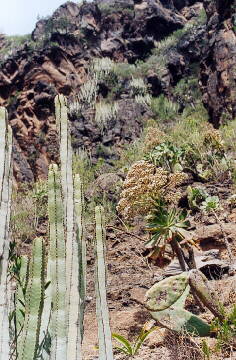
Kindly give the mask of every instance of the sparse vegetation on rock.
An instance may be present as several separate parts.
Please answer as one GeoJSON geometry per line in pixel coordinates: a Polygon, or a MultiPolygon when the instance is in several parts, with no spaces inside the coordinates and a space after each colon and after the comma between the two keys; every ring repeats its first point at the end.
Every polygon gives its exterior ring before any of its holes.
{"type": "Polygon", "coordinates": [[[236,203],[235,199],[236,169],[236,135],[234,85],[235,55],[235,5],[233,1],[185,0],[94,0],[77,3],[69,1],[58,8],[51,17],[39,19],[31,35],[11,37],[0,35],[0,159],[0,233],[0,360],[75,359],[125,360],[129,357],[136,359],[217,360],[234,359],[236,352],[235,300],[236,296],[236,203]]]}

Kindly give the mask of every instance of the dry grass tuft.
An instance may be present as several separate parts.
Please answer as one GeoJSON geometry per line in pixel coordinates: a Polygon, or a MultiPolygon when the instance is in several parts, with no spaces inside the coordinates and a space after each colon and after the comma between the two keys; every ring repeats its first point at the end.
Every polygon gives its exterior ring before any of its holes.
{"type": "Polygon", "coordinates": [[[201,349],[201,348],[200,344],[196,341],[196,338],[189,336],[191,335],[185,334],[178,334],[174,332],[168,331],[166,335],[164,344],[165,346],[169,351],[169,359],[172,360],[204,360],[204,355],[201,349]]]}

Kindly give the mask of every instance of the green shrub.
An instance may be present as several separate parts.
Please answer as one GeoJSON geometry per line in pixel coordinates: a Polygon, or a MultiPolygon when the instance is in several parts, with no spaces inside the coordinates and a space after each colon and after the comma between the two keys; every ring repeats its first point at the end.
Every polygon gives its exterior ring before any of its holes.
{"type": "Polygon", "coordinates": [[[221,321],[217,318],[213,320],[212,325],[212,331],[216,333],[217,338],[217,342],[214,350],[217,352],[230,353],[232,349],[235,345],[236,331],[236,308],[235,304],[229,313],[230,314],[225,314],[225,310],[222,306],[222,310],[224,314],[225,318],[225,320],[221,321]]]}
{"type": "Polygon", "coordinates": [[[158,121],[166,121],[173,120],[178,116],[179,112],[179,104],[175,103],[168,99],[167,99],[163,94],[158,97],[152,99],[151,108],[151,109],[155,117],[158,121]]]}

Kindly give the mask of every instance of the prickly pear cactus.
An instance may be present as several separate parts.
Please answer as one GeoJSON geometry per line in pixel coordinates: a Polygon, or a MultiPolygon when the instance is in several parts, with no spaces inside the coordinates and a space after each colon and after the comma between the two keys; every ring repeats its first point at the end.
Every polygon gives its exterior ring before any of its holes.
{"type": "Polygon", "coordinates": [[[206,277],[203,273],[198,270],[195,269],[190,272],[189,279],[190,286],[192,290],[198,297],[205,306],[217,317],[222,320],[223,320],[224,317],[221,310],[219,302],[215,293],[211,288],[208,281],[206,277]]]}
{"type": "Polygon", "coordinates": [[[190,291],[189,280],[190,272],[184,272],[182,274],[165,279],[156,284],[150,289],[148,291],[146,295],[146,306],[155,320],[162,326],[177,332],[187,331],[189,333],[200,336],[207,336],[210,332],[210,326],[198,317],[184,309],[185,301],[190,291]]]}
{"type": "Polygon", "coordinates": [[[159,283],[155,284],[146,294],[146,307],[152,311],[160,311],[164,310],[168,308],[176,302],[181,296],[184,292],[188,284],[189,280],[189,276],[188,272],[183,272],[182,274],[164,279],[161,283],[161,287],[159,283]]]}

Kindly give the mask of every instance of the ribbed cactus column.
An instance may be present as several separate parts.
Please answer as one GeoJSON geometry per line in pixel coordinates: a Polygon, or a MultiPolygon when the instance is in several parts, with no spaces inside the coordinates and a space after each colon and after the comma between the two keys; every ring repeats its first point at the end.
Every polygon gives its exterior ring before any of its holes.
{"type": "Polygon", "coordinates": [[[62,188],[64,203],[65,224],[66,234],[66,303],[68,314],[68,326],[67,349],[67,358],[71,360],[77,360],[81,359],[81,339],[84,305],[84,299],[80,299],[80,283],[82,267],[79,265],[80,257],[80,242],[83,242],[82,235],[83,235],[82,210],[83,201],[82,198],[81,185],[78,184],[79,178],[74,179],[76,183],[74,187],[80,187],[80,190],[76,188],[77,204],[76,210],[77,208],[78,218],[75,213],[74,198],[74,188],[72,168],[72,155],[71,138],[69,128],[69,124],[67,112],[67,103],[66,98],[62,95],[58,95],[55,100],[57,126],[59,131],[60,139],[61,178],[62,188]],[[76,235],[76,230],[80,236],[77,239],[76,235]]]}
{"type": "Polygon", "coordinates": [[[79,269],[78,268],[79,281],[80,306],[79,308],[80,324],[81,338],[83,334],[83,324],[85,307],[86,293],[86,270],[87,266],[86,259],[86,242],[84,238],[84,202],[83,185],[81,181],[80,177],[77,173],[74,177],[74,190],[75,188],[74,195],[75,212],[76,220],[76,233],[78,248],[78,253],[79,257],[78,259],[79,269]]]}
{"type": "Polygon", "coordinates": [[[7,281],[8,258],[9,250],[9,225],[10,215],[11,193],[12,182],[11,178],[12,142],[12,132],[7,123],[7,114],[5,108],[0,107],[0,360],[7,360],[9,357],[9,330],[8,311],[9,289],[7,281]]]}
{"type": "Polygon", "coordinates": [[[112,344],[110,327],[109,322],[109,314],[106,296],[106,277],[105,254],[105,231],[103,213],[105,212],[101,206],[97,206],[95,209],[96,235],[95,239],[96,239],[95,249],[96,257],[96,277],[95,281],[96,289],[96,308],[98,325],[99,345],[99,360],[113,360],[113,355],[112,344]]]}
{"type": "Polygon", "coordinates": [[[52,342],[50,360],[63,360],[67,359],[66,355],[67,329],[67,316],[65,296],[66,292],[66,267],[65,258],[66,250],[65,246],[64,219],[64,211],[62,199],[60,179],[59,173],[57,165],[54,164],[49,167],[48,184],[48,211],[50,235],[49,261],[51,285],[52,311],[50,327],[50,331],[52,342]]]}
{"type": "Polygon", "coordinates": [[[26,292],[25,303],[25,316],[23,328],[20,338],[19,342],[18,355],[17,360],[32,360],[36,359],[36,357],[38,346],[39,335],[42,311],[44,295],[44,251],[43,238],[36,238],[33,244],[33,254],[32,259],[30,263],[29,270],[29,279],[26,292]]]}
{"type": "Polygon", "coordinates": [[[0,107],[0,260],[3,253],[4,247],[6,240],[9,241],[8,232],[9,227],[10,207],[9,208],[11,193],[11,169],[12,147],[12,132],[11,128],[7,124],[7,114],[5,108],[0,107]]]}
{"type": "Polygon", "coordinates": [[[28,281],[28,270],[29,260],[28,256],[23,255],[25,256],[21,256],[21,264],[19,277],[17,285],[16,294],[15,308],[16,312],[15,318],[16,332],[17,336],[19,335],[22,329],[24,321],[24,316],[23,314],[25,310],[25,297],[24,290],[26,289],[26,285],[28,281]]]}

